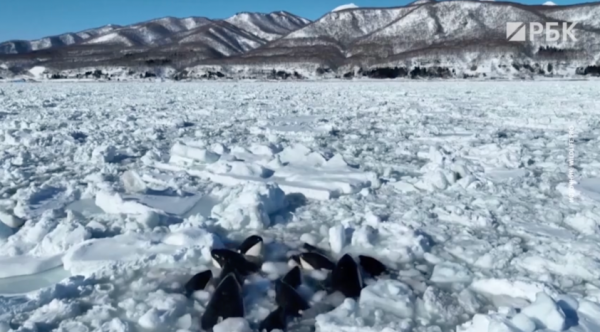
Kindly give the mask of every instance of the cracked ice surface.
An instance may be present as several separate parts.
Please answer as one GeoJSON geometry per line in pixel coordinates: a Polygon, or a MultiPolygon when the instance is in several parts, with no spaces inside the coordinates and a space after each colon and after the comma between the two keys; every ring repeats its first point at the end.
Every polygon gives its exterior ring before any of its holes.
{"type": "MultiPolygon", "coordinates": [[[[304,241],[330,250],[335,258],[347,252],[374,256],[396,271],[388,279],[367,281],[361,297],[317,313],[309,324],[321,332],[357,331],[414,332],[522,332],[549,331],[594,332],[600,330],[600,110],[597,103],[600,86],[592,82],[351,82],[140,84],[61,84],[1,85],[0,100],[0,331],[197,331],[208,296],[182,297],[182,286],[193,274],[210,267],[209,250],[256,233],[266,238],[269,259],[278,261],[304,241]],[[571,202],[568,187],[569,125],[575,126],[574,148],[576,192],[571,202]]],[[[247,284],[245,320],[224,321],[218,328],[250,330],[273,309],[273,302],[262,288],[266,277],[258,276],[247,284]]],[[[287,271],[279,263],[267,263],[262,267],[272,279],[287,271]]],[[[302,331],[302,322],[289,328],[302,331]]],[[[318,295],[310,303],[319,308],[318,295]]]]}

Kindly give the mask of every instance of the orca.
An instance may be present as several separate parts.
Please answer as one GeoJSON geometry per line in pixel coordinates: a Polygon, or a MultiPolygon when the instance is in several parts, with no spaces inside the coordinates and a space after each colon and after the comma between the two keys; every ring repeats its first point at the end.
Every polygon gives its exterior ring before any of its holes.
{"type": "Polygon", "coordinates": [[[212,270],[206,270],[195,275],[186,283],[184,287],[186,292],[188,296],[192,293],[199,290],[204,290],[212,278],[212,270]]]}
{"type": "Polygon", "coordinates": [[[313,252],[323,254],[323,251],[319,248],[315,246],[311,245],[307,243],[304,243],[302,247],[306,252],[313,252]]]}
{"type": "Polygon", "coordinates": [[[376,277],[384,273],[388,270],[386,266],[378,260],[372,257],[363,255],[359,255],[359,262],[364,271],[371,275],[372,277],[376,277]]]}
{"type": "Polygon", "coordinates": [[[282,307],[286,315],[297,317],[301,315],[302,311],[306,310],[310,307],[307,301],[303,299],[297,291],[291,286],[280,280],[276,280],[275,291],[276,294],[275,299],[278,306],[282,307]]]}
{"type": "Polygon", "coordinates": [[[220,282],[209,302],[204,313],[201,318],[201,328],[206,331],[211,329],[222,320],[229,318],[244,317],[244,305],[243,301],[242,290],[233,273],[230,273],[220,282]]]}
{"type": "Polygon", "coordinates": [[[241,275],[247,276],[248,275],[256,272],[260,269],[260,265],[249,261],[241,254],[232,250],[228,249],[212,249],[211,252],[212,261],[215,266],[222,269],[227,263],[231,263],[241,275]]]}
{"type": "Polygon", "coordinates": [[[320,270],[318,269],[332,270],[336,266],[330,259],[323,255],[319,253],[313,252],[305,252],[307,253],[302,253],[298,255],[292,256],[292,259],[305,270],[320,270]]]}
{"type": "Polygon", "coordinates": [[[238,252],[246,256],[261,257],[263,252],[263,238],[257,235],[252,235],[244,240],[238,248],[238,252]]]}
{"type": "Polygon", "coordinates": [[[302,275],[299,267],[297,266],[296,266],[290,270],[282,279],[282,281],[286,283],[295,289],[299,287],[302,282],[302,275]]]}
{"type": "Polygon", "coordinates": [[[244,281],[245,279],[244,277],[231,262],[227,262],[223,267],[220,274],[219,275],[216,279],[215,282],[215,286],[216,286],[226,277],[230,274],[234,275],[235,279],[241,287],[244,285],[244,281]]]}
{"type": "Polygon", "coordinates": [[[337,263],[331,274],[331,287],[333,291],[338,291],[348,298],[353,298],[355,299],[359,297],[363,286],[362,276],[360,274],[358,266],[353,258],[346,253],[337,263]]]}
{"type": "Polygon", "coordinates": [[[270,332],[274,330],[285,330],[287,323],[287,319],[285,311],[282,307],[278,307],[268,315],[264,320],[260,322],[258,329],[259,332],[270,332]]]}

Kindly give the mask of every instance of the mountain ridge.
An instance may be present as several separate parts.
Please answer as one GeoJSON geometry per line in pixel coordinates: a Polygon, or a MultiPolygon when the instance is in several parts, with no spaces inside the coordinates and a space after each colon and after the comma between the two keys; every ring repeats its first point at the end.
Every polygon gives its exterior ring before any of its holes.
{"type": "Polygon", "coordinates": [[[0,64],[22,70],[36,66],[43,66],[60,77],[92,68],[126,68],[142,76],[163,76],[167,72],[178,78],[235,77],[310,77],[328,74],[339,77],[352,77],[382,70],[409,76],[416,68],[435,71],[433,76],[472,77],[512,75],[522,76],[543,75],[572,76],[582,72],[595,74],[600,58],[600,2],[560,6],[528,5],[504,1],[455,0],[451,1],[418,1],[405,6],[348,8],[329,12],[313,21],[282,11],[267,13],[240,12],[226,19],[214,19],[199,17],[178,18],[167,17],[114,28],[106,28],[103,35],[92,31],[84,41],[16,54],[0,54],[0,64]],[[544,40],[542,36],[523,42],[507,41],[506,22],[561,22],[576,23],[577,40],[554,43],[544,40]]]}

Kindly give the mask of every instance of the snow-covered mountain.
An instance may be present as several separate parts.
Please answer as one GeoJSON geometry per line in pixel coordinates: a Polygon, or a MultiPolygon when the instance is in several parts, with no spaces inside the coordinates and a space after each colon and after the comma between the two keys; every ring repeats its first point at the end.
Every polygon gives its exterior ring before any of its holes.
{"type": "Polygon", "coordinates": [[[45,50],[74,45],[116,46],[124,48],[161,46],[175,40],[179,41],[178,35],[194,32],[199,28],[212,23],[219,25],[224,21],[244,31],[241,35],[249,33],[258,38],[265,41],[273,40],[304,26],[311,21],[289,13],[280,11],[267,14],[259,13],[239,13],[225,20],[213,20],[202,17],[195,17],[181,18],[167,17],[125,26],[109,25],[76,33],[70,33],[29,41],[18,40],[0,43],[0,54],[23,54],[41,50],[45,50]]]}
{"type": "Polygon", "coordinates": [[[507,2],[455,0],[451,1],[418,0],[406,6],[390,8],[371,8],[346,5],[336,8],[313,22],[283,11],[270,13],[240,13],[224,20],[213,20],[206,18],[164,18],[127,26],[108,26],[75,34],[68,34],[49,38],[55,42],[11,42],[0,44],[0,53],[19,53],[0,55],[0,61],[10,66],[42,66],[58,69],[122,66],[153,71],[158,67],[168,67],[173,73],[220,73],[222,77],[235,72],[260,73],[286,72],[282,76],[302,76],[314,72],[350,77],[360,73],[377,76],[405,76],[417,69],[434,70],[433,76],[461,76],[468,77],[514,70],[530,75],[597,73],[600,59],[600,2],[566,6],[528,5],[507,2]],[[507,41],[506,22],[572,22],[577,24],[573,32],[577,39],[549,43],[542,35],[523,42],[507,41]]]}
{"type": "Polygon", "coordinates": [[[271,41],[281,37],[310,23],[310,20],[282,11],[267,14],[259,13],[239,13],[225,20],[225,21],[251,33],[264,40],[271,41]]]}
{"type": "Polygon", "coordinates": [[[20,40],[9,41],[0,43],[0,54],[18,54],[47,49],[63,46],[67,46],[84,42],[92,38],[106,34],[121,28],[121,26],[115,25],[107,25],[102,27],[86,30],[76,33],[66,33],[61,35],[48,37],[30,41],[20,40]]]}

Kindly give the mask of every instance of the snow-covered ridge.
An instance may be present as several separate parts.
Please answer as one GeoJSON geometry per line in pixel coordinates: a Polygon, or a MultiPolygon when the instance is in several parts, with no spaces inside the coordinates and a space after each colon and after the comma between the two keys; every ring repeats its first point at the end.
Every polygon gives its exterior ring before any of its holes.
{"type": "MultiPolygon", "coordinates": [[[[106,67],[154,68],[161,73],[166,66],[177,72],[177,78],[188,78],[195,67],[220,66],[231,72],[234,67],[250,67],[258,71],[268,71],[287,66],[282,76],[309,76],[330,73],[339,77],[352,77],[367,72],[369,77],[423,77],[422,69],[434,71],[424,76],[445,77],[504,77],[514,69],[524,77],[541,76],[600,75],[600,22],[597,18],[600,13],[600,3],[560,6],[527,5],[505,2],[456,0],[458,1],[422,1],[401,7],[386,8],[350,7],[330,12],[313,22],[283,11],[266,14],[243,12],[225,20],[164,18],[124,27],[109,27],[103,33],[61,48],[49,48],[41,59],[31,54],[0,55],[0,59],[9,67],[14,66],[23,69],[27,64],[44,66],[57,71],[60,78],[68,70],[95,65],[106,67]],[[541,35],[524,42],[506,41],[506,22],[542,22],[552,20],[578,23],[573,31],[577,38],[556,42],[548,41],[541,35]],[[297,75],[307,67],[317,67],[316,71],[307,75],[297,75]],[[372,70],[384,70],[373,75],[372,70]]],[[[4,45],[9,52],[18,53],[18,44],[4,45]]],[[[215,73],[207,76],[226,77],[225,72],[215,73]]],[[[231,78],[242,77],[234,73],[231,78]]]]}
{"type": "MultiPolygon", "coordinates": [[[[194,30],[212,22],[217,22],[221,20],[213,20],[203,17],[192,17],[184,18],[166,17],[125,26],[109,25],[76,33],[70,33],[29,41],[19,40],[0,43],[0,54],[21,54],[41,50],[74,45],[116,45],[124,48],[144,46],[152,46],[170,42],[169,38],[175,34],[194,30]]],[[[262,39],[271,40],[288,33],[309,23],[311,21],[286,12],[280,11],[266,14],[262,13],[242,13],[224,20],[262,39]]]]}

